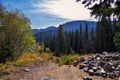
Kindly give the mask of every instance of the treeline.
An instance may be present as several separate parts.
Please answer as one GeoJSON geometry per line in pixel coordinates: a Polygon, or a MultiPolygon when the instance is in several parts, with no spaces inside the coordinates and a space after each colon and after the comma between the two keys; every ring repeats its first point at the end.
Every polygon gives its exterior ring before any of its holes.
{"type": "Polygon", "coordinates": [[[101,52],[106,51],[111,52],[116,51],[120,51],[120,1],[118,0],[75,0],[78,1],[76,2],[81,1],[85,6],[86,7],[91,10],[91,15],[94,15],[98,20],[97,26],[96,29],[88,30],[88,27],[86,22],[86,26],[84,30],[82,28],[80,24],[80,29],[75,31],[65,32],[64,31],[62,25],[59,26],[57,35],[56,36],[52,35],[47,36],[47,38],[44,42],[46,47],[49,47],[54,53],[55,51],[55,55],[59,56],[63,54],[68,54],[73,53],[75,52],[80,54],[83,53],[88,53],[101,52]]]}
{"type": "Polygon", "coordinates": [[[0,63],[5,63],[7,61],[11,61],[16,59],[23,53],[21,52],[28,51],[29,51],[33,45],[35,45],[35,40],[33,36],[32,31],[30,27],[30,22],[28,18],[23,15],[23,13],[22,13],[17,10],[8,10],[0,4],[0,63]]]}
{"type": "MultiPolygon", "coordinates": [[[[45,47],[49,47],[51,50],[51,51],[55,52],[55,55],[58,56],[63,55],[61,54],[65,54],[80,53],[78,54],[86,53],[90,53],[101,52],[105,51],[112,52],[117,50],[115,45],[113,41],[115,33],[120,29],[115,25],[116,23],[116,21],[115,20],[111,22],[110,23],[107,19],[103,19],[103,20],[98,22],[96,28],[94,27],[91,29],[90,30],[87,21],[84,29],[83,28],[83,27],[80,23],[80,28],[74,31],[64,31],[63,27],[61,24],[58,28],[57,34],[56,35],[51,33],[51,35],[50,33],[44,41],[43,39],[43,42],[45,46],[45,47]]],[[[40,42],[42,42],[42,39],[40,39],[40,42]]],[[[42,38],[42,37],[43,36],[39,37],[42,38]]]]}

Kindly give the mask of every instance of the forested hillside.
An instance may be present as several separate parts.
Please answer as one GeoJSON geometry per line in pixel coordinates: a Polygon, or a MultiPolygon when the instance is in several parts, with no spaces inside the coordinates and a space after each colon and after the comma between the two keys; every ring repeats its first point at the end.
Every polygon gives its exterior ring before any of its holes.
{"type": "MultiPolygon", "coordinates": [[[[13,8],[9,5],[6,7],[6,1],[2,0],[4,1],[0,1],[0,80],[57,80],[93,80],[91,79],[98,80],[120,80],[120,0],[74,0],[77,2],[72,2],[72,0],[38,0],[36,1],[32,0],[28,0],[28,3],[25,4],[26,0],[11,0],[7,1],[15,4],[13,5],[25,11],[18,10],[13,8]],[[97,22],[93,21],[81,20],[76,20],[78,15],[73,16],[76,18],[71,17],[71,12],[69,15],[69,10],[64,14],[64,8],[66,8],[65,4],[69,8],[71,8],[70,11],[75,8],[75,12],[77,12],[76,6],[83,10],[86,8],[90,10],[90,14],[97,20],[97,22]],[[43,22],[42,26],[49,25],[51,26],[44,29],[30,29],[34,27],[31,21],[37,24],[43,22]],[[57,27],[50,25],[55,24],[59,23],[57,27]],[[84,8],[78,5],[80,1],[84,8]],[[20,1],[22,4],[17,5],[20,1]],[[71,23],[69,21],[72,19],[71,23]],[[39,18],[39,20],[35,20],[39,18]]],[[[88,16],[87,13],[80,18],[88,16]]],[[[83,14],[85,13],[80,13],[83,14]]]]}

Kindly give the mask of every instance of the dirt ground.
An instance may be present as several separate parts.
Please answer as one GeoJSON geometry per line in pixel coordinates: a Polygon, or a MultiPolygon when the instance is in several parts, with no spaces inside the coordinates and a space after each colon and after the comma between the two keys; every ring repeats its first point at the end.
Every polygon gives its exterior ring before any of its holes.
{"type": "MultiPolygon", "coordinates": [[[[54,63],[51,61],[44,61],[46,62],[34,63],[29,63],[31,64],[24,66],[26,67],[21,67],[21,71],[23,69],[29,69],[29,72],[24,71],[24,70],[18,73],[16,73],[8,76],[10,77],[3,80],[40,80],[44,77],[48,77],[53,79],[51,80],[83,80],[83,77],[92,77],[93,80],[120,80],[120,78],[118,79],[119,78],[115,79],[111,79],[105,78],[94,76],[90,76],[86,73],[81,70],[78,69],[78,67],[74,67],[71,65],[67,66],[69,65],[66,66],[66,65],[59,66],[58,64],[54,63]]],[[[6,77],[8,77],[7,75],[6,77]]]]}

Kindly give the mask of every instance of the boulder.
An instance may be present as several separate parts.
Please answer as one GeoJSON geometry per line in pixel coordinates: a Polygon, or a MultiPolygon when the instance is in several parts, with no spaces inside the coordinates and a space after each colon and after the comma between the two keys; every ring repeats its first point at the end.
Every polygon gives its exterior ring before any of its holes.
{"type": "Polygon", "coordinates": [[[107,73],[105,72],[100,74],[102,75],[101,76],[105,78],[107,77],[107,73]]]}
{"type": "Polygon", "coordinates": [[[100,54],[96,54],[95,58],[98,62],[99,61],[103,58],[102,57],[100,54]]]}
{"type": "Polygon", "coordinates": [[[93,69],[91,68],[95,66],[94,63],[89,62],[87,65],[90,69],[93,69]]]}
{"type": "Polygon", "coordinates": [[[95,73],[98,69],[98,67],[92,67],[92,68],[95,73]]]}
{"type": "Polygon", "coordinates": [[[104,61],[99,61],[97,65],[101,67],[103,67],[104,66],[106,62],[104,61]]]}
{"type": "Polygon", "coordinates": [[[83,68],[84,72],[88,72],[89,68],[87,67],[85,67],[83,68]]]}
{"type": "Polygon", "coordinates": [[[82,68],[87,67],[83,64],[81,64],[80,66],[79,64],[79,69],[84,69],[82,68]]]}
{"type": "Polygon", "coordinates": [[[78,65],[79,63],[78,59],[77,61],[76,59],[73,64],[74,67],[78,65]]]}
{"type": "Polygon", "coordinates": [[[102,55],[109,55],[109,53],[107,52],[103,52],[102,55]]]}
{"type": "Polygon", "coordinates": [[[116,71],[114,72],[117,78],[118,77],[120,76],[120,71],[116,71]]]}
{"type": "Polygon", "coordinates": [[[88,70],[88,72],[90,76],[94,76],[94,72],[93,69],[89,69],[91,70],[88,70]]]}
{"type": "Polygon", "coordinates": [[[95,72],[94,75],[99,76],[100,76],[100,72],[95,72]]]}
{"type": "Polygon", "coordinates": [[[87,77],[83,77],[83,80],[92,80],[92,78],[87,77]]]}
{"type": "Polygon", "coordinates": [[[109,77],[113,79],[117,77],[120,77],[120,53],[119,52],[117,53],[112,53],[104,52],[101,54],[97,54],[93,56],[87,57],[89,58],[85,60],[83,57],[80,57],[78,60],[78,62],[83,62],[80,66],[79,64],[79,69],[83,69],[83,71],[88,73],[89,75],[94,76],[92,75],[100,76],[105,77],[103,78],[109,77]]]}
{"type": "Polygon", "coordinates": [[[101,69],[100,73],[102,77],[105,77],[103,78],[107,77],[107,75],[106,71],[103,70],[105,69],[101,69]]]}
{"type": "Polygon", "coordinates": [[[115,68],[111,62],[109,62],[105,64],[103,68],[105,71],[110,72],[114,71],[115,69],[115,68]]]}
{"type": "Polygon", "coordinates": [[[113,72],[112,71],[109,75],[109,77],[113,79],[116,78],[116,74],[113,72]]]}
{"type": "Polygon", "coordinates": [[[84,62],[85,60],[85,58],[83,57],[81,57],[77,60],[80,62],[84,62]]]}

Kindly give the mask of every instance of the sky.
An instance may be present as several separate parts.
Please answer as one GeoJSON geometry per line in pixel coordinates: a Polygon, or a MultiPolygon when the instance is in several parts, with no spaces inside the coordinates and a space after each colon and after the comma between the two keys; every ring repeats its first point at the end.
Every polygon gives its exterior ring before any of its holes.
{"type": "Polygon", "coordinates": [[[46,28],[50,26],[56,26],[56,27],[63,23],[75,20],[94,20],[94,18],[92,17],[90,17],[90,11],[86,8],[85,8],[83,4],[80,3],[82,2],[76,2],[76,0],[0,0],[0,3],[4,4],[2,5],[8,8],[6,9],[17,9],[24,13],[26,17],[28,17],[29,18],[31,22],[31,26],[33,29],[37,29],[46,28]]]}

